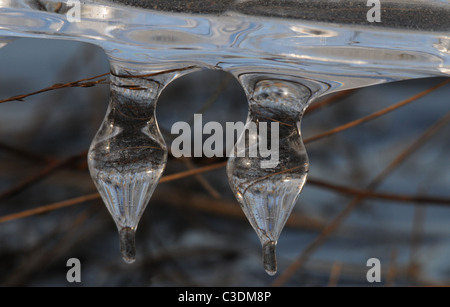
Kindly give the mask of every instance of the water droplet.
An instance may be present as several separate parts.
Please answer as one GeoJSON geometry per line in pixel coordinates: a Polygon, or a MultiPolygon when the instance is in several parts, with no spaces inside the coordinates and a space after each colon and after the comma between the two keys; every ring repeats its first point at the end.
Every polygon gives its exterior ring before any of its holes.
{"type": "Polygon", "coordinates": [[[263,247],[263,262],[268,275],[274,275],[277,269],[276,252],[277,241],[302,189],[305,182],[309,166],[307,154],[301,138],[300,123],[304,111],[311,96],[309,88],[300,83],[288,80],[268,79],[263,79],[251,75],[247,77],[241,76],[240,80],[246,90],[249,101],[249,111],[244,133],[240,136],[230,157],[227,166],[227,173],[230,185],[246,216],[259,237],[263,247]]]}
{"type": "Polygon", "coordinates": [[[159,72],[132,72],[112,65],[110,102],[105,118],[90,147],[88,161],[91,176],[119,231],[120,241],[120,247],[124,260],[129,263],[133,262],[135,257],[135,243],[134,235],[140,219],[161,177],[167,161],[167,148],[159,129],[155,115],[156,102],[160,93],[166,85],[182,73],[175,69],[159,72]]]}

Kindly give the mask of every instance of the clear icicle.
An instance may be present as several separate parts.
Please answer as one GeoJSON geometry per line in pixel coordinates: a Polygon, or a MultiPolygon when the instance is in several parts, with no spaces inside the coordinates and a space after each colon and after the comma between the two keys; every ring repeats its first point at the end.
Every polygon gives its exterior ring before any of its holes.
{"type": "MultiPolygon", "coordinates": [[[[174,69],[167,72],[139,74],[130,72],[112,73],[111,78],[111,84],[110,103],[105,118],[90,147],[88,158],[89,169],[94,182],[118,228],[121,253],[125,262],[130,263],[134,262],[136,253],[135,240],[135,232],[140,219],[163,172],[167,161],[167,149],[163,138],[160,132],[155,116],[156,101],[161,91],[177,74],[174,69]]],[[[119,71],[113,67],[112,71],[119,71]]]]}
{"type": "Polygon", "coordinates": [[[120,250],[123,258],[125,262],[129,263],[133,263],[135,260],[136,253],[135,242],[135,230],[129,227],[124,227],[119,230],[120,243],[120,250]]]}
{"type": "Polygon", "coordinates": [[[227,173],[230,185],[246,216],[260,239],[263,249],[263,261],[266,272],[271,276],[277,272],[276,253],[276,244],[282,230],[292,210],[305,182],[309,166],[307,154],[301,138],[300,123],[305,108],[312,92],[305,86],[297,82],[280,80],[258,80],[258,78],[240,78],[249,98],[249,111],[244,133],[240,136],[229,159],[227,166],[227,173]],[[278,154],[278,163],[267,168],[269,156],[261,154],[261,144],[265,137],[272,139],[271,145],[275,147],[278,138],[278,152],[272,155],[278,154]],[[251,142],[252,138],[258,140],[259,151],[257,155],[253,155],[255,144],[251,142]],[[263,132],[261,123],[267,123],[267,134],[262,136],[263,132]],[[257,136],[252,135],[251,128],[257,126],[257,136]],[[272,123],[278,123],[278,131],[272,128],[272,123]],[[273,139],[273,133],[277,133],[277,138],[273,139]]]}

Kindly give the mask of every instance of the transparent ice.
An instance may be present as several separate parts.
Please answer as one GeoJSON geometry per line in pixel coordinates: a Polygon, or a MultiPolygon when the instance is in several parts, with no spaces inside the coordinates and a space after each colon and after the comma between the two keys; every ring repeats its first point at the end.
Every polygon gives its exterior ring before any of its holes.
{"type": "Polygon", "coordinates": [[[3,48],[4,47],[14,40],[14,38],[5,37],[1,37],[0,35],[0,48],[3,48]]]}
{"type": "Polygon", "coordinates": [[[277,138],[279,150],[277,164],[269,167],[261,163],[270,159],[259,152],[257,156],[252,156],[250,146],[256,146],[261,144],[257,141],[253,143],[250,138],[255,138],[259,140],[259,135],[254,135],[244,131],[236,143],[234,155],[228,159],[227,172],[230,185],[245,214],[259,237],[263,248],[263,258],[264,266],[268,274],[272,275],[276,273],[276,247],[277,241],[302,189],[305,182],[309,167],[308,157],[301,138],[300,123],[303,112],[312,94],[309,88],[300,83],[278,79],[272,80],[268,75],[244,75],[239,78],[247,92],[249,103],[249,112],[246,125],[248,127],[252,124],[257,127],[261,123],[267,123],[267,127],[271,127],[272,122],[278,123],[278,128],[276,132],[269,128],[268,135],[271,140],[271,133],[277,133],[277,138]]]}

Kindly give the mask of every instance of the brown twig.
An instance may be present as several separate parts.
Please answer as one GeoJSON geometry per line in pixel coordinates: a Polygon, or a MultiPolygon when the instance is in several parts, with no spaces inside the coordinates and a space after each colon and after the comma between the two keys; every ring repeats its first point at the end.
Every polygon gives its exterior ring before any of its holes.
{"type": "Polygon", "coordinates": [[[45,156],[32,153],[26,150],[21,149],[7,144],[1,143],[0,144],[0,150],[3,150],[30,160],[41,162],[45,162],[48,163],[56,161],[56,159],[45,156]]]}
{"type": "Polygon", "coordinates": [[[414,203],[423,204],[446,205],[450,205],[450,198],[430,197],[426,196],[385,193],[375,192],[371,190],[367,189],[358,189],[327,182],[312,178],[308,178],[308,184],[314,185],[323,188],[344,194],[364,197],[365,198],[369,198],[383,200],[388,200],[398,202],[414,203]]]}
{"type": "Polygon", "coordinates": [[[92,235],[96,228],[98,229],[99,225],[98,220],[93,227],[81,227],[93,213],[94,207],[90,207],[79,213],[68,223],[62,227],[63,234],[64,235],[56,238],[52,237],[50,240],[38,245],[38,249],[32,253],[25,255],[24,259],[15,267],[13,271],[9,273],[9,277],[3,282],[1,286],[7,286],[7,287],[23,285],[38,271],[42,271],[47,266],[58,257],[62,255],[87,237],[92,235]]]}
{"type": "Polygon", "coordinates": [[[340,274],[341,276],[342,265],[340,262],[336,262],[334,263],[333,264],[330,273],[330,279],[329,277],[328,287],[333,287],[337,286],[339,280],[340,274]]]}
{"type": "MultiPolygon", "coordinates": [[[[200,114],[199,113],[201,114],[208,110],[217,100],[220,96],[220,95],[226,88],[232,79],[231,75],[226,75],[214,91],[208,98],[199,110],[194,113],[200,114]]],[[[194,117],[192,117],[189,121],[190,125],[194,120],[194,117]]]]}
{"type": "MultiPolygon", "coordinates": [[[[51,204],[28,210],[0,217],[0,223],[11,221],[17,219],[26,217],[37,214],[43,213],[62,208],[79,204],[92,200],[100,198],[100,196],[98,193],[94,193],[63,201],[51,204]]],[[[195,169],[164,176],[161,178],[160,183],[172,181],[191,176],[223,167],[226,164],[222,163],[217,163],[215,164],[206,166],[195,169]]],[[[32,176],[36,180],[32,181],[31,178],[27,180],[27,184],[28,184],[42,178],[42,173],[32,176]]],[[[21,188],[15,187],[14,192],[23,189],[24,183],[22,183],[21,188]]],[[[57,161],[61,164],[65,161],[57,161]]],[[[9,190],[5,192],[13,193],[9,190]]]]}
{"type": "Polygon", "coordinates": [[[340,91],[329,96],[323,99],[313,103],[307,108],[304,114],[306,115],[314,112],[325,107],[327,107],[333,103],[337,102],[348,96],[355,91],[353,88],[352,90],[348,90],[340,91]]]}
{"type": "Polygon", "coordinates": [[[391,287],[394,286],[395,282],[395,280],[398,274],[397,263],[397,253],[395,249],[392,249],[391,254],[388,272],[386,279],[386,285],[387,287],[391,287]]]}
{"type": "Polygon", "coordinates": [[[311,137],[304,139],[304,144],[310,143],[323,138],[336,134],[348,129],[352,128],[361,124],[377,118],[400,108],[434,91],[450,82],[450,77],[448,79],[413,96],[399,102],[393,105],[371,114],[348,123],[326,131],[311,137]]]}
{"type": "MultiPolygon", "coordinates": [[[[216,200],[204,195],[187,191],[181,191],[181,193],[170,193],[170,190],[164,188],[160,188],[154,194],[153,199],[157,201],[174,205],[186,207],[202,212],[245,220],[245,216],[242,210],[233,199],[233,201],[222,199],[218,199],[216,200]]],[[[323,229],[324,224],[322,220],[306,216],[296,212],[292,212],[285,226],[313,230],[319,230],[323,229]]]]}
{"type": "Polygon", "coordinates": [[[183,178],[202,173],[210,171],[221,168],[225,166],[226,166],[227,162],[218,162],[220,163],[216,163],[202,167],[177,173],[164,176],[161,178],[160,183],[171,181],[183,178]]]}
{"type": "MultiPolygon", "coordinates": [[[[195,177],[196,179],[203,188],[209,193],[212,198],[216,199],[220,199],[220,194],[204,177],[200,174],[196,174],[195,177]]],[[[191,159],[183,159],[184,164],[185,163],[189,170],[194,170],[195,168],[194,164],[193,164],[191,159]]]]}
{"type": "MultiPolygon", "coordinates": [[[[288,267],[285,271],[281,273],[279,277],[271,284],[274,286],[281,286],[287,282],[293,274],[301,268],[309,259],[313,252],[321,246],[340,226],[344,221],[364,199],[364,196],[356,196],[346,206],[325,228],[303,251],[288,267]]],[[[409,146],[402,152],[378,175],[373,179],[367,187],[368,190],[373,190],[407,158],[419,148],[443,127],[450,119],[450,112],[449,112],[430,127],[409,146]]]]}
{"type": "Polygon", "coordinates": [[[84,203],[90,201],[95,200],[100,198],[100,195],[97,193],[90,194],[74,198],[59,202],[54,203],[27,210],[0,217],[0,223],[2,223],[27,217],[48,212],[67,207],[84,203]]]}

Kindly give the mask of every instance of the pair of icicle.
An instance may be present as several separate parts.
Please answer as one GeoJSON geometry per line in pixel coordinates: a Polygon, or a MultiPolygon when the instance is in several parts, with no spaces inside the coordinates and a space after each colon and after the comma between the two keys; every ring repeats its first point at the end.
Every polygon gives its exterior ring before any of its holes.
{"type": "MultiPolygon", "coordinates": [[[[155,117],[156,103],[159,95],[166,85],[179,76],[188,72],[188,69],[172,70],[135,75],[113,67],[111,78],[111,93],[109,107],[105,118],[91,145],[88,158],[90,172],[95,184],[118,228],[120,240],[120,250],[125,261],[131,264],[135,259],[135,232],[141,217],[161,177],[167,161],[167,150],[155,117]]],[[[282,230],[295,204],[297,198],[305,182],[308,169],[308,158],[301,138],[300,121],[311,94],[307,87],[298,82],[254,74],[249,74],[238,77],[249,98],[249,111],[246,125],[265,123],[278,122],[279,150],[278,163],[272,167],[261,168],[261,162],[268,157],[236,154],[229,158],[227,173],[230,185],[246,216],[257,233],[263,247],[263,260],[265,269],[270,276],[276,273],[276,244],[282,230]]],[[[249,153],[249,134],[244,132],[234,147],[249,153]]]]}

